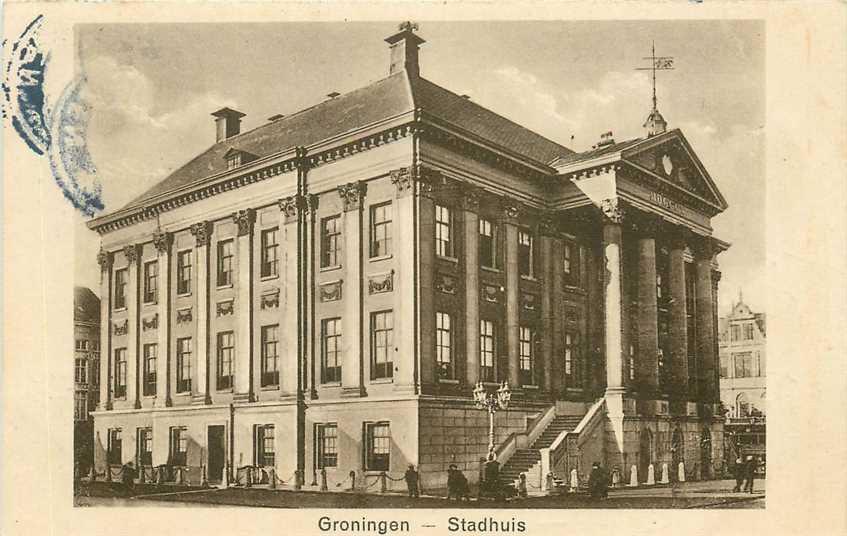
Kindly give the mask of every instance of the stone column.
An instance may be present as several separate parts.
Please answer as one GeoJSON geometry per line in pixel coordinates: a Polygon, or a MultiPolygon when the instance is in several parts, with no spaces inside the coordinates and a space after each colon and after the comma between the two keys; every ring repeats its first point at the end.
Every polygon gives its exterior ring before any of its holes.
{"type": "Polygon", "coordinates": [[[171,363],[170,338],[171,321],[170,316],[171,310],[170,295],[170,262],[173,233],[158,231],[153,235],[153,242],[158,254],[159,283],[157,301],[157,336],[158,352],[156,371],[156,406],[171,406],[170,363],[171,363]]]}
{"type": "Polygon", "coordinates": [[[112,331],[111,322],[112,294],[112,254],[101,249],[97,257],[101,270],[101,281],[100,336],[101,346],[100,375],[100,390],[99,409],[112,410],[112,360],[111,335],[112,331]]]}
{"type": "Polygon", "coordinates": [[[284,242],[284,268],[282,274],[285,288],[281,290],[285,302],[280,308],[282,315],[279,332],[281,337],[279,342],[282,353],[280,357],[280,397],[284,399],[294,399],[297,394],[298,370],[297,372],[299,328],[298,317],[298,225],[299,211],[303,209],[302,197],[295,195],[280,199],[279,204],[283,219],[282,234],[284,242]]]}
{"type": "Polygon", "coordinates": [[[237,251],[236,296],[235,302],[237,329],[235,364],[234,395],[234,400],[251,401],[255,399],[253,390],[252,373],[253,342],[252,293],[253,288],[252,273],[252,247],[255,212],[252,208],[232,213],[232,217],[238,228],[238,234],[236,244],[237,251]]]}
{"type": "Polygon", "coordinates": [[[686,246],[687,230],[679,227],[672,235],[670,243],[669,266],[670,317],[669,324],[671,380],[671,392],[674,397],[683,400],[687,398],[688,386],[688,352],[687,329],[685,271],[684,250],[686,246]]]}
{"type": "MultiPolygon", "coordinates": [[[[551,338],[551,380],[550,387],[554,395],[554,399],[566,388],[564,372],[564,327],[565,320],[563,290],[564,281],[562,276],[564,243],[560,237],[552,238],[551,251],[552,262],[551,267],[552,273],[549,282],[545,282],[546,293],[551,293],[551,323],[549,335],[544,338],[551,338]]],[[[590,338],[588,332],[583,330],[583,340],[579,342],[582,346],[590,338]]],[[[587,371],[588,355],[584,352],[585,371],[587,371]]],[[[579,279],[585,284],[587,289],[587,281],[579,279]]],[[[544,302],[542,297],[542,308],[544,302]]]]}
{"type": "Polygon", "coordinates": [[[716,356],[715,354],[714,335],[712,265],[714,256],[710,237],[704,237],[695,248],[695,260],[696,280],[695,293],[696,297],[695,304],[697,348],[697,352],[699,359],[699,373],[700,387],[699,391],[702,400],[711,402],[717,400],[717,385],[715,371],[716,356]]]}
{"type": "MultiPolygon", "coordinates": [[[[417,349],[420,387],[422,392],[431,393],[435,384],[437,383],[435,361],[435,275],[436,271],[435,256],[435,203],[432,193],[433,180],[421,183],[420,194],[417,201],[418,259],[418,286],[419,290],[416,310],[418,326],[418,344],[417,349]]],[[[436,176],[430,171],[424,171],[422,179],[430,172],[429,180],[436,176]]]]}
{"type": "Polygon", "coordinates": [[[127,401],[133,401],[135,409],[140,409],[140,370],[141,366],[140,345],[139,314],[140,291],[139,274],[140,246],[135,244],[125,246],[124,251],[128,263],[127,306],[128,323],[127,338],[128,343],[127,354],[127,401]]]}
{"type": "Polygon", "coordinates": [[[553,290],[553,236],[555,229],[553,222],[549,220],[543,220],[539,227],[540,237],[541,271],[541,354],[543,373],[543,389],[548,393],[552,392],[553,366],[553,302],[552,298],[553,290]]]}
{"type": "Polygon", "coordinates": [[[309,386],[308,393],[310,399],[317,399],[316,379],[317,369],[319,365],[319,350],[315,349],[318,343],[319,331],[316,316],[316,309],[315,305],[317,292],[316,279],[316,265],[319,261],[318,256],[319,237],[316,232],[316,222],[319,198],[318,194],[310,194],[305,196],[305,207],[307,218],[306,240],[308,247],[308,277],[307,282],[304,286],[308,305],[308,338],[309,342],[308,349],[308,364],[307,377],[309,386]]]}
{"type": "Polygon", "coordinates": [[[605,338],[607,384],[606,389],[607,394],[615,394],[624,392],[623,375],[623,361],[624,353],[623,349],[622,330],[623,325],[621,259],[622,243],[622,213],[616,198],[604,201],[601,207],[605,216],[603,227],[603,245],[605,265],[604,290],[605,338]]]}
{"type": "Polygon", "coordinates": [[[195,303],[196,315],[196,339],[194,357],[194,378],[192,378],[193,404],[211,404],[211,398],[209,392],[209,267],[209,247],[212,230],[211,222],[204,221],[192,225],[189,230],[196,240],[195,246],[196,294],[197,298],[195,303]]]}
{"type": "Polygon", "coordinates": [[[639,390],[649,396],[655,396],[658,391],[659,382],[658,353],[657,292],[656,288],[657,278],[655,237],[659,223],[657,219],[645,215],[638,223],[638,228],[641,234],[638,239],[638,318],[637,334],[638,340],[638,354],[636,358],[636,380],[639,390]]]}
{"type": "Polygon", "coordinates": [[[415,214],[415,199],[420,177],[415,177],[407,166],[391,172],[391,180],[396,189],[396,194],[393,224],[396,230],[396,236],[401,238],[394,243],[397,257],[398,271],[392,275],[394,319],[394,344],[396,349],[393,359],[395,369],[393,378],[395,391],[413,393],[415,389],[415,291],[415,242],[414,238],[416,221],[415,214]]]}
{"type": "Polygon", "coordinates": [[[463,195],[464,250],[465,288],[466,374],[467,385],[473,386],[480,381],[480,348],[479,277],[479,216],[477,212],[479,205],[479,192],[471,187],[467,187],[463,195]]]}
{"type": "Polygon", "coordinates": [[[517,206],[507,205],[504,210],[505,216],[503,223],[505,238],[505,269],[506,291],[506,335],[508,362],[508,380],[511,386],[520,388],[519,335],[520,320],[519,315],[519,278],[517,226],[519,212],[517,206]]]}
{"type": "Polygon", "coordinates": [[[362,231],[364,198],[366,194],[366,182],[352,182],[337,187],[344,205],[344,216],[343,229],[345,246],[344,251],[344,259],[347,281],[343,289],[342,349],[343,353],[342,364],[342,396],[352,396],[357,397],[366,395],[364,383],[363,344],[364,337],[363,284],[362,280],[363,268],[363,256],[362,231]]]}

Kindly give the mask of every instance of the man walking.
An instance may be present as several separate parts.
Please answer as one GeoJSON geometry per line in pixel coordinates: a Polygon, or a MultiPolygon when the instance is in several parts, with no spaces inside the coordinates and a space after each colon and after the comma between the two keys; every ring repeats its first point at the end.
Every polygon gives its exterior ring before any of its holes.
{"type": "Polygon", "coordinates": [[[733,488],[733,492],[738,492],[742,491],[742,487],[744,483],[746,470],[746,466],[740,455],[736,459],[733,467],[733,471],[736,483],[735,487],[733,488]]]}
{"type": "Polygon", "coordinates": [[[744,491],[752,494],[754,485],[755,473],[757,465],[757,461],[755,456],[751,455],[747,456],[746,471],[746,482],[744,491]]]}

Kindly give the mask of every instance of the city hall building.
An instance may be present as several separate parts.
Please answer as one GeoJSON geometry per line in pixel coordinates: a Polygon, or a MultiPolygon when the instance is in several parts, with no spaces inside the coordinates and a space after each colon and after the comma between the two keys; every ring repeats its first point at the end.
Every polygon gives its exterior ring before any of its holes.
{"type": "Polygon", "coordinates": [[[545,487],[548,473],[564,479],[573,468],[585,476],[594,460],[644,481],[651,463],[658,479],[665,463],[675,479],[681,462],[687,478],[709,478],[722,470],[722,419],[718,411],[716,255],[729,245],[712,236],[710,220],[728,206],[681,131],[670,130],[654,105],[641,138],[617,143],[607,135],[589,152],[576,153],[421,77],[418,56],[423,39],[406,23],[388,39],[388,77],[241,133],[241,112],[226,108],[215,111],[216,142],[131,203],[88,224],[101,235],[103,380],[94,425],[97,471],[130,461],[143,467],[164,467],[157,477],[198,483],[240,480],[246,466],[260,468],[253,478],[318,485],[324,472],[329,488],[348,484],[354,471],[358,487],[370,489],[380,472],[398,479],[409,464],[419,466],[423,488],[445,487],[447,466],[454,463],[474,482],[488,449],[488,412],[476,407],[473,392],[478,385],[493,393],[506,382],[511,394],[509,405],[495,414],[495,449],[506,479],[526,471],[531,482],[545,487]]]}

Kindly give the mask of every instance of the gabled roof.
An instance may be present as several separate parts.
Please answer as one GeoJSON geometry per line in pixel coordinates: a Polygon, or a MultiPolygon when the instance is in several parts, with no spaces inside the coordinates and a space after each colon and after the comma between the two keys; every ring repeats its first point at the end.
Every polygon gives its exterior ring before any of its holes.
{"type": "Polygon", "coordinates": [[[493,145],[502,147],[540,165],[547,165],[556,159],[574,153],[570,149],[558,144],[463,97],[422,78],[408,75],[406,71],[401,71],[364,87],[325,101],[301,111],[216,143],[126,205],[124,209],[140,208],[154,198],[185,187],[226,170],[225,155],[234,150],[240,150],[261,158],[284,152],[300,146],[307,146],[419,109],[426,114],[470,133],[493,145]]]}

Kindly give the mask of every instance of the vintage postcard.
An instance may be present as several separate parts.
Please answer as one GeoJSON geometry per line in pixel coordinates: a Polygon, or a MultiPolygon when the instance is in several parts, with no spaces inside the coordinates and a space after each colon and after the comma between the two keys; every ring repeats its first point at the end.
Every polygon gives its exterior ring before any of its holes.
{"type": "Polygon", "coordinates": [[[9,533],[263,534],[540,534],[545,532],[735,534],[759,525],[775,534],[844,534],[844,329],[845,9],[843,4],[521,4],[481,4],[7,3],[3,47],[5,360],[5,516],[9,533]]]}

